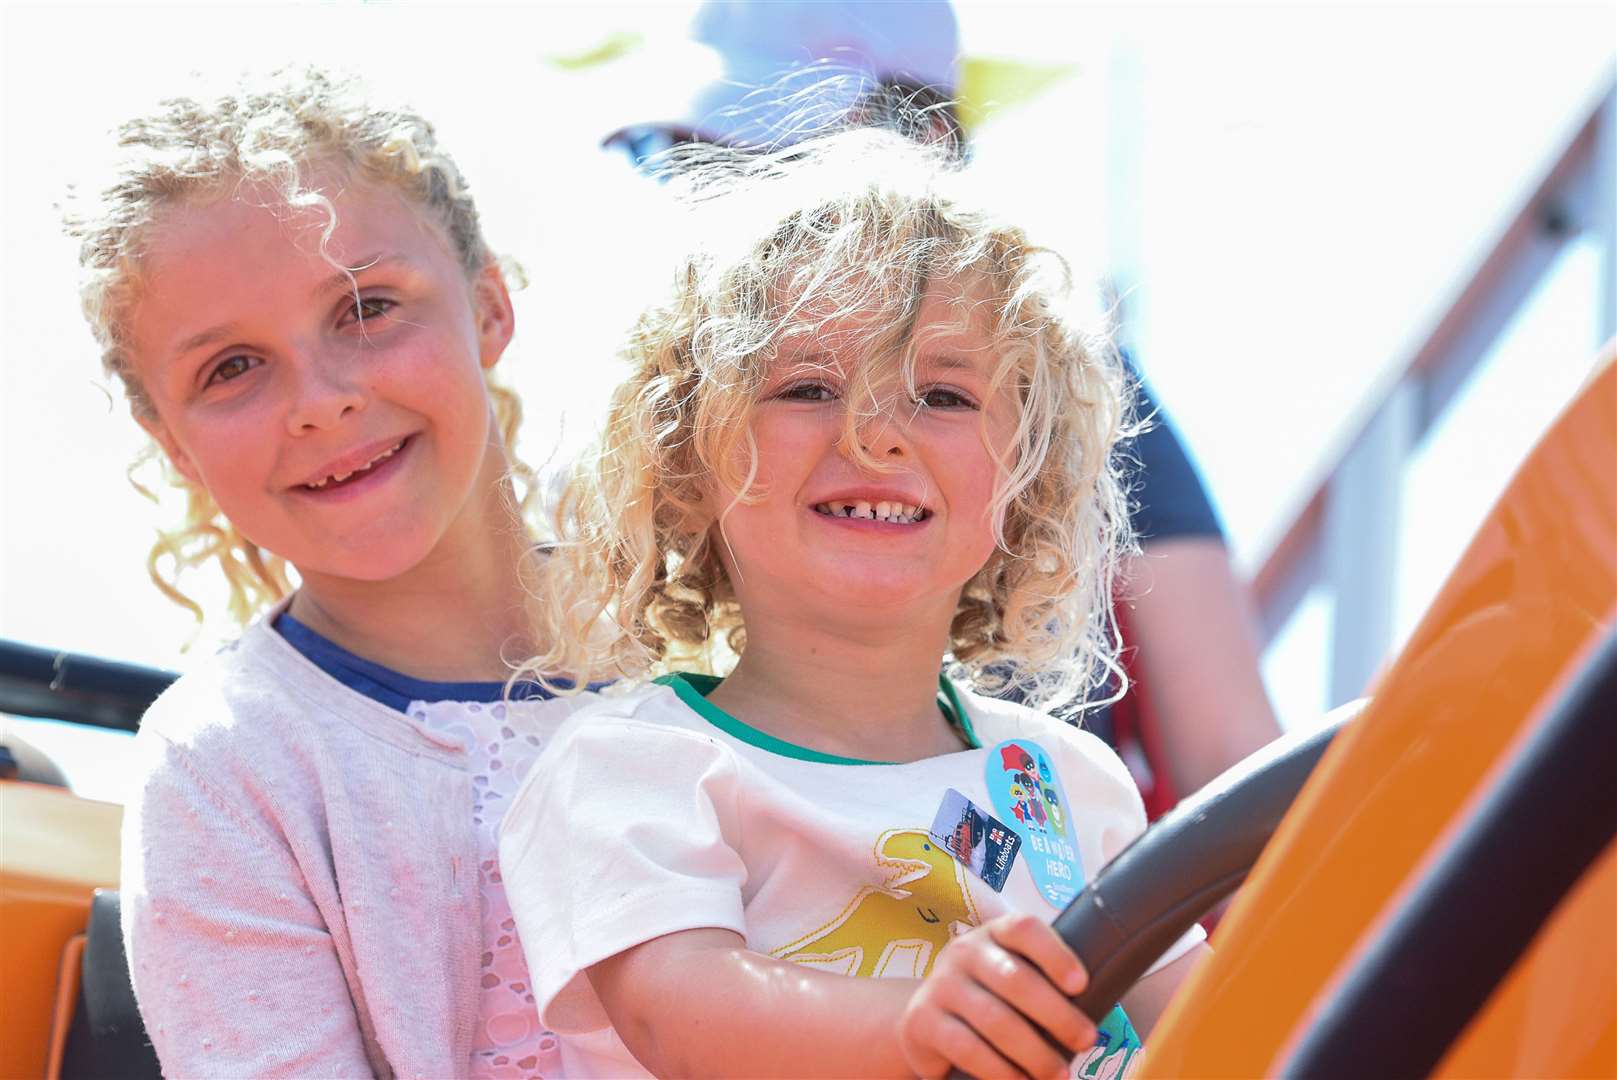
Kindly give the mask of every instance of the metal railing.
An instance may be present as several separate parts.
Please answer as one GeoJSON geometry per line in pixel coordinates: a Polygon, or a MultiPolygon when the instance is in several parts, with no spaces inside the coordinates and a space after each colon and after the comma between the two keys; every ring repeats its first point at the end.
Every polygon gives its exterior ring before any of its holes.
{"type": "Polygon", "coordinates": [[[1265,645],[1278,636],[1309,591],[1322,582],[1333,594],[1328,693],[1332,706],[1360,695],[1393,644],[1403,473],[1411,457],[1571,240],[1592,234],[1600,244],[1599,337],[1608,343],[1617,333],[1617,83],[1609,82],[1445,312],[1403,363],[1394,366],[1355,423],[1342,450],[1323,470],[1249,583],[1265,645]]]}

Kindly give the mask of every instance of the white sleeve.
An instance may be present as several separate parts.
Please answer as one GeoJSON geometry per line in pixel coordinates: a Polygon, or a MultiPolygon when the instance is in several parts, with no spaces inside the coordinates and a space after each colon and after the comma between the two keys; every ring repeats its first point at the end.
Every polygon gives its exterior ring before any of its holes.
{"type": "MultiPolygon", "coordinates": [[[[1102,798],[1112,812],[1102,835],[1103,867],[1144,832],[1147,825],[1143,804],[1138,788],[1123,762],[1110,747],[1091,733],[1069,727],[1072,738],[1067,741],[1068,749],[1089,760],[1092,769],[1098,765],[1103,776],[1100,786],[1102,798]]],[[[1199,924],[1193,924],[1147,969],[1142,978],[1168,965],[1206,939],[1206,933],[1199,924]]]]}
{"type": "Polygon", "coordinates": [[[584,973],[591,965],[653,938],[687,929],[715,927],[745,933],[742,894],[747,872],[730,839],[738,826],[735,761],[728,748],[707,735],[588,710],[570,720],[534,765],[502,822],[499,848],[501,871],[533,981],[536,1003],[545,1024],[558,1033],[576,1034],[608,1026],[606,1015],[584,973]]]}

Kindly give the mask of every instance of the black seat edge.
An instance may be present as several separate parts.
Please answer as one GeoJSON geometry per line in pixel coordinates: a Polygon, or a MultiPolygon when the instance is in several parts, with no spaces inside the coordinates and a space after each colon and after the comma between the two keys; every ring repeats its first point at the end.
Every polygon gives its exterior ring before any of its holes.
{"type": "Polygon", "coordinates": [[[156,1080],[161,1077],[159,1062],[148,1038],[134,996],[120,924],[120,892],[99,888],[92,896],[77,1011],[69,1029],[61,1074],[63,1078],[117,1077],[132,1080],[156,1080]]]}

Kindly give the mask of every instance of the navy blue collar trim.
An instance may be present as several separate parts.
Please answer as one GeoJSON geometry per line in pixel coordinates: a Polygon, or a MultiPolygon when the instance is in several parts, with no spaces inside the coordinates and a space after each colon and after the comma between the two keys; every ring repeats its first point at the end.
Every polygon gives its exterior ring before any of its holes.
{"type": "MultiPolygon", "coordinates": [[[[457,701],[491,703],[506,700],[506,683],[495,681],[444,682],[418,679],[357,656],[299,622],[287,612],[281,612],[272,623],[273,628],[300,653],[326,673],[346,686],[403,714],[412,702],[457,701]]],[[[510,700],[547,700],[555,696],[535,682],[520,682],[511,687],[510,700]]]]}

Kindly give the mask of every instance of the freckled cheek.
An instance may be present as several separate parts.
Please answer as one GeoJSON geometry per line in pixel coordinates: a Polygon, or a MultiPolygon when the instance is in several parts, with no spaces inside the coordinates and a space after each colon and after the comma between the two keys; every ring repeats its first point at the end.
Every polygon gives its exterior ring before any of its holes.
{"type": "Polygon", "coordinates": [[[992,467],[981,469],[980,475],[959,477],[960,483],[950,497],[951,507],[967,531],[971,541],[965,545],[967,559],[985,563],[995,548],[995,516],[993,512],[993,502],[995,494],[995,480],[992,467]]]}
{"type": "MultiPolygon", "coordinates": [[[[757,479],[758,485],[768,485],[771,493],[790,498],[825,454],[830,443],[820,433],[812,429],[781,425],[761,426],[755,428],[757,479]]],[[[744,445],[737,448],[736,466],[738,475],[745,476],[749,460],[748,453],[744,445]]]]}
{"type": "Polygon", "coordinates": [[[448,382],[448,368],[451,362],[437,350],[417,342],[408,347],[393,350],[391,355],[377,358],[370,366],[370,380],[374,386],[400,385],[427,387],[448,382]]]}
{"type": "Polygon", "coordinates": [[[273,448],[276,444],[277,433],[264,427],[263,421],[244,423],[227,421],[193,426],[179,436],[181,446],[189,456],[204,486],[222,502],[239,491],[267,489],[273,462],[273,448]]]}
{"type": "Polygon", "coordinates": [[[776,535],[778,523],[759,507],[739,505],[711,528],[710,537],[717,547],[721,559],[733,574],[738,570],[742,577],[770,573],[769,568],[776,565],[785,538],[776,535]]]}
{"type": "Polygon", "coordinates": [[[971,563],[973,572],[987,562],[995,550],[996,543],[992,519],[985,516],[973,529],[967,562],[971,563]]]}
{"type": "Polygon", "coordinates": [[[481,368],[473,364],[461,364],[458,359],[432,352],[416,352],[407,360],[397,363],[384,375],[379,375],[372,388],[373,394],[422,413],[441,416],[454,421],[457,427],[478,423],[491,406],[481,368]]]}

